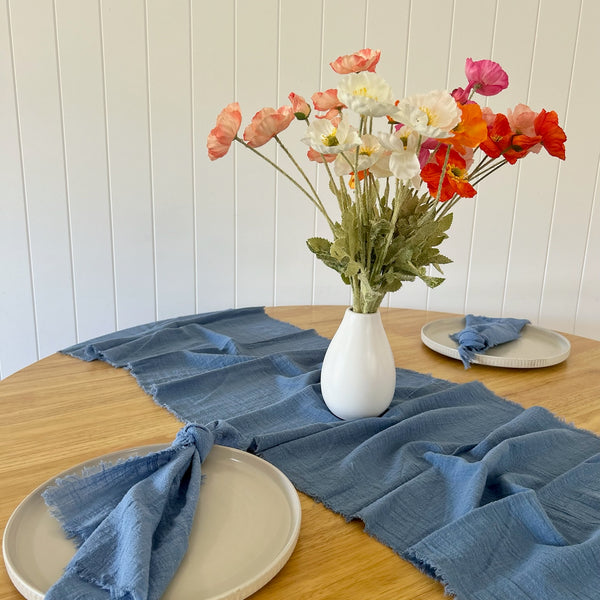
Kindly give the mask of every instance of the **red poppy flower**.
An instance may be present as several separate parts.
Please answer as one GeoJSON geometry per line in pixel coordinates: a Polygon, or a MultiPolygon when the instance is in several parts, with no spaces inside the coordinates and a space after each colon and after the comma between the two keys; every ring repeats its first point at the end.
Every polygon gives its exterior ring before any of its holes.
{"type": "Polygon", "coordinates": [[[564,143],[567,138],[563,130],[558,124],[558,117],[555,111],[548,112],[544,109],[535,117],[534,124],[536,134],[541,137],[541,144],[545,147],[549,154],[565,161],[565,148],[564,143]]]}
{"type": "Polygon", "coordinates": [[[496,114],[492,125],[488,127],[488,137],[480,146],[481,150],[488,156],[492,158],[497,158],[501,156],[507,160],[510,164],[515,164],[517,160],[527,155],[532,148],[541,142],[541,136],[528,136],[521,134],[516,134],[511,128],[508,119],[503,113],[496,114]]]}
{"type": "Polygon", "coordinates": [[[456,150],[450,150],[446,166],[445,172],[443,172],[448,146],[442,144],[435,154],[435,162],[429,162],[421,171],[421,177],[427,184],[430,195],[437,197],[439,185],[442,177],[442,186],[439,201],[444,202],[456,195],[463,197],[472,197],[476,195],[476,189],[468,182],[468,174],[465,161],[456,150]]]}

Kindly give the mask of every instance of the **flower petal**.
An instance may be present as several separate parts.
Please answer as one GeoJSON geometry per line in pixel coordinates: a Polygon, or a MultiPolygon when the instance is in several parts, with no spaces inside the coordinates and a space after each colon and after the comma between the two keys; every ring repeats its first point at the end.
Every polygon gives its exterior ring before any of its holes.
{"type": "Polygon", "coordinates": [[[351,54],[338,57],[335,61],[331,62],[330,65],[335,72],[339,74],[343,74],[356,73],[364,71],[374,72],[377,64],[380,58],[381,50],[374,50],[367,48],[351,54]]]}
{"type": "Polygon", "coordinates": [[[348,74],[341,80],[338,86],[338,97],[348,108],[358,114],[373,117],[381,117],[395,112],[395,108],[391,89],[385,80],[375,73],[366,72],[348,74]]]}
{"type": "Polygon", "coordinates": [[[249,147],[256,148],[262,146],[276,135],[287,128],[294,118],[294,112],[291,106],[283,106],[276,110],[272,108],[268,107],[262,109],[255,114],[251,122],[246,128],[243,137],[249,147]]]}
{"type": "Polygon", "coordinates": [[[210,160],[215,160],[226,155],[239,130],[242,118],[239,103],[235,102],[226,106],[217,117],[216,126],[210,132],[207,141],[207,149],[210,160]]]}

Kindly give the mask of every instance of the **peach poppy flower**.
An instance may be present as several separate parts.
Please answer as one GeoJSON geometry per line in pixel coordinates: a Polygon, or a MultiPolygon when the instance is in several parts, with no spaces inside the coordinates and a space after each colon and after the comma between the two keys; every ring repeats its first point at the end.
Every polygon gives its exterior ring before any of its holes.
{"type": "Polygon", "coordinates": [[[213,161],[226,155],[240,128],[242,117],[239,105],[236,101],[226,106],[217,117],[216,126],[210,132],[207,141],[207,145],[208,155],[211,161],[213,161]]]}
{"type": "Polygon", "coordinates": [[[286,129],[294,118],[294,112],[292,106],[283,106],[276,110],[270,107],[266,107],[257,112],[252,119],[251,123],[246,127],[243,136],[248,146],[255,148],[262,146],[276,135],[286,129]]]}
{"type": "Polygon", "coordinates": [[[381,55],[381,50],[374,50],[366,48],[352,54],[340,56],[334,61],[329,64],[335,72],[339,74],[343,74],[356,73],[364,71],[374,72],[381,55]]]}
{"type": "Polygon", "coordinates": [[[340,110],[347,107],[339,100],[337,89],[329,89],[324,92],[315,92],[311,97],[315,110],[321,111],[340,110]]]}
{"type": "Polygon", "coordinates": [[[310,147],[307,153],[308,159],[315,162],[319,163],[323,163],[325,162],[329,163],[336,160],[338,156],[337,154],[322,154],[310,147]]]}
{"type": "Polygon", "coordinates": [[[295,117],[299,120],[306,120],[311,112],[311,108],[303,97],[292,92],[289,94],[288,99],[290,100],[295,117]]]}

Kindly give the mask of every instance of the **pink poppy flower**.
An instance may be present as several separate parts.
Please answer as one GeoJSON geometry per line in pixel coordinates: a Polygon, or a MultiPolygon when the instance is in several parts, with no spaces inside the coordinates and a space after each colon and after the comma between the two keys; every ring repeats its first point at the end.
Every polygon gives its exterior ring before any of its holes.
{"type": "Polygon", "coordinates": [[[498,63],[488,60],[473,61],[470,57],[466,59],[465,71],[469,84],[465,90],[468,94],[472,90],[481,95],[488,96],[493,96],[508,87],[508,76],[498,63]]]}
{"type": "MultiPolygon", "coordinates": [[[[517,133],[531,137],[537,136],[534,123],[537,114],[526,105],[522,104],[517,104],[513,110],[508,109],[506,115],[511,129],[517,133]]],[[[542,147],[541,143],[531,148],[529,152],[539,153],[542,147]]]]}
{"type": "Polygon", "coordinates": [[[514,109],[508,109],[506,115],[512,129],[516,132],[532,137],[536,135],[534,123],[537,114],[527,106],[523,104],[517,104],[514,109]]]}
{"type": "Polygon", "coordinates": [[[315,92],[311,97],[315,110],[322,111],[328,111],[334,109],[339,110],[347,107],[339,100],[337,93],[337,89],[329,89],[324,92],[315,92]]]}
{"type": "Polygon", "coordinates": [[[492,127],[495,120],[495,116],[496,116],[492,109],[488,107],[482,107],[481,112],[482,110],[482,116],[488,127],[488,129],[492,127]]]}
{"type": "Polygon", "coordinates": [[[239,105],[236,101],[226,106],[217,117],[216,126],[210,132],[207,141],[207,145],[208,155],[211,161],[222,157],[226,155],[232,143],[236,137],[241,124],[242,117],[239,105]]]}
{"type": "Polygon", "coordinates": [[[456,100],[457,103],[465,105],[466,104],[473,104],[477,102],[469,99],[469,90],[465,89],[459,87],[454,89],[451,93],[452,97],[456,100]]]}
{"type": "Polygon", "coordinates": [[[336,73],[341,74],[357,73],[363,71],[367,71],[374,72],[377,64],[380,58],[381,50],[374,50],[367,48],[351,54],[338,57],[339,58],[329,64],[336,73]]]}
{"type": "Polygon", "coordinates": [[[246,128],[243,136],[249,147],[256,148],[262,146],[276,135],[286,129],[294,118],[293,108],[290,106],[283,106],[276,110],[269,107],[264,108],[256,113],[251,122],[246,128]]]}

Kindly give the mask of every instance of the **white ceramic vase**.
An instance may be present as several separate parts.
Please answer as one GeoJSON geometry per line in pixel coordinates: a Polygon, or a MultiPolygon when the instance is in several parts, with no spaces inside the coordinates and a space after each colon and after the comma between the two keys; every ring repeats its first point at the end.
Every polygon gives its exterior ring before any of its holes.
{"type": "Polygon", "coordinates": [[[321,375],[321,388],[324,401],[331,412],[339,418],[346,420],[378,416],[388,408],[394,395],[396,376],[395,364],[391,348],[382,323],[380,312],[369,314],[355,313],[349,307],[345,312],[342,321],[325,354],[321,375]]]}

